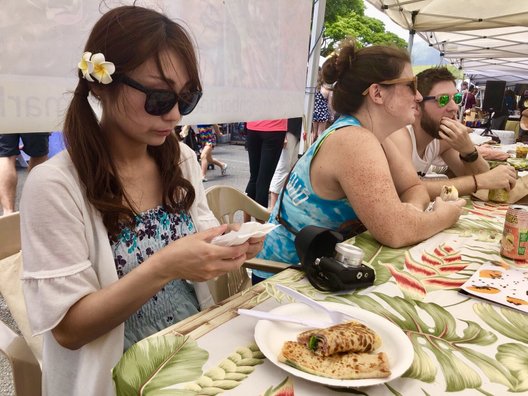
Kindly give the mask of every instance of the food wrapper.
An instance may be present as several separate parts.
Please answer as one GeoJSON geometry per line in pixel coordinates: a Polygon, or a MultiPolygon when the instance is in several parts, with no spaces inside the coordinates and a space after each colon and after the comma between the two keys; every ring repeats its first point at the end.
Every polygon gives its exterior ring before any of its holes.
{"type": "Polygon", "coordinates": [[[502,203],[508,202],[509,198],[509,191],[505,189],[490,189],[488,195],[488,200],[493,202],[502,203]]]}
{"type": "Polygon", "coordinates": [[[501,242],[501,254],[506,257],[517,260],[528,260],[528,211],[525,207],[518,205],[513,205],[508,208],[505,219],[503,235],[501,242]]]}
{"type": "Polygon", "coordinates": [[[211,243],[222,246],[234,246],[239,245],[244,243],[248,240],[253,237],[260,237],[264,236],[270,232],[274,229],[280,225],[276,224],[253,222],[247,222],[243,223],[238,231],[232,231],[228,233],[214,238],[211,243]]]}
{"type": "Polygon", "coordinates": [[[455,201],[459,199],[458,191],[455,186],[451,185],[443,185],[442,187],[440,196],[442,200],[447,201],[455,201]]]}

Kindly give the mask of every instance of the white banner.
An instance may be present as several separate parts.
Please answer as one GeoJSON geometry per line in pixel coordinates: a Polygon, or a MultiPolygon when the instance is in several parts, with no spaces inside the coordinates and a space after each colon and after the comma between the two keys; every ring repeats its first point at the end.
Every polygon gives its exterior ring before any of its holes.
{"type": "MultiPolygon", "coordinates": [[[[197,44],[204,92],[204,96],[194,112],[181,122],[186,124],[209,123],[222,123],[302,116],[308,54],[312,0],[143,0],[135,4],[159,10],[187,27],[197,44]]],[[[115,6],[132,3],[128,1],[67,0],[0,0],[0,133],[51,131],[61,130],[65,111],[77,82],[77,66],[90,30],[102,13],[115,6]]]]}

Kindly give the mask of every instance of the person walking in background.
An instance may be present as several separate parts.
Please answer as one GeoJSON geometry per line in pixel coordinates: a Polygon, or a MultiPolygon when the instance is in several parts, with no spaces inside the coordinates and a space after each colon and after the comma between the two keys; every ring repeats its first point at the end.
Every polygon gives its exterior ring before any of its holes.
{"type": "Polygon", "coordinates": [[[330,122],[331,118],[329,103],[329,99],[331,91],[325,87],[322,79],[321,70],[319,70],[319,74],[317,88],[315,93],[314,104],[313,118],[312,135],[312,144],[328,126],[330,122]]]}
{"type": "Polygon", "coordinates": [[[210,164],[215,164],[220,168],[222,177],[226,174],[228,165],[216,159],[212,156],[212,152],[218,137],[222,136],[219,126],[216,124],[200,124],[196,126],[197,130],[196,136],[198,144],[200,148],[200,155],[202,178],[203,183],[208,181],[206,176],[209,163],[210,164]]]}
{"type": "Polygon", "coordinates": [[[526,108],[527,110],[528,106],[528,89],[524,91],[524,92],[520,97],[519,101],[518,102],[518,108],[521,114],[526,108]]]}
{"type": "Polygon", "coordinates": [[[23,146],[22,150],[30,157],[28,171],[29,172],[36,166],[42,163],[48,159],[49,149],[49,133],[26,133],[22,134],[0,134],[0,205],[3,210],[3,216],[15,212],[15,207],[16,191],[18,180],[16,169],[16,158],[20,155],[19,142],[22,139],[23,146]]]}
{"type": "Polygon", "coordinates": [[[28,315],[33,334],[43,334],[42,395],[79,395],[116,396],[111,370],[131,345],[212,305],[214,301],[205,281],[235,270],[260,250],[264,238],[252,238],[243,244],[228,247],[211,244],[213,238],[240,227],[236,225],[220,225],[208,206],[195,153],[177,138],[174,129],[184,116],[192,112],[200,99],[202,90],[196,54],[190,34],[182,26],[163,14],[138,6],[121,6],[106,12],[95,24],[79,57],[76,86],[65,116],[64,129],[66,149],[32,171],[26,180],[20,206],[24,275],[22,283],[28,315]],[[100,120],[89,105],[91,99],[98,101],[102,110],[100,120]]]}
{"type": "Polygon", "coordinates": [[[250,173],[250,177],[245,191],[248,196],[264,207],[268,207],[269,193],[270,184],[280,157],[284,142],[288,126],[287,119],[276,119],[274,120],[265,120],[248,122],[246,126],[247,130],[246,147],[248,151],[250,173]]]}
{"type": "Polygon", "coordinates": [[[522,111],[520,120],[519,125],[519,136],[517,140],[524,143],[528,143],[528,108],[523,111],[522,111]]]}
{"type": "Polygon", "coordinates": [[[465,94],[462,99],[463,107],[463,111],[469,110],[476,106],[476,99],[475,95],[476,91],[476,87],[472,84],[471,83],[468,90],[465,94]]]}
{"type": "Polygon", "coordinates": [[[513,90],[509,89],[506,89],[504,95],[504,105],[509,114],[513,114],[516,109],[517,111],[517,99],[515,94],[513,90]]]}
{"type": "Polygon", "coordinates": [[[291,169],[294,165],[298,157],[299,143],[302,130],[302,117],[297,117],[288,119],[288,128],[284,142],[284,145],[272,179],[270,185],[269,209],[271,210],[274,206],[280,191],[283,187],[287,176],[291,169]]]}

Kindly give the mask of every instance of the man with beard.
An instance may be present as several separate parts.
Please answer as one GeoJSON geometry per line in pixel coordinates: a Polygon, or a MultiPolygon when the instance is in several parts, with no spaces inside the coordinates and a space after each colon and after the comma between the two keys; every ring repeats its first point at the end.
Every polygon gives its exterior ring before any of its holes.
{"type": "MultiPolygon", "coordinates": [[[[425,176],[432,165],[447,165],[450,172],[456,177],[449,179],[449,184],[454,185],[458,191],[460,195],[467,195],[482,189],[512,189],[516,182],[516,173],[514,168],[509,165],[502,165],[490,170],[488,163],[479,153],[468,135],[471,130],[457,121],[458,104],[462,102],[462,94],[457,91],[454,78],[447,68],[430,68],[418,74],[418,91],[423,95],[423,100],[419,105],[414,123],[393,133],[389,138],[400,148],[402,154],[411,158],[417,172],[421,177],[425,176]]],[[[442,186],[446,184],[446,180],[432,180],[425,178],[424,181],[427,187],[431,200],[440,195],[442,186]]]]}

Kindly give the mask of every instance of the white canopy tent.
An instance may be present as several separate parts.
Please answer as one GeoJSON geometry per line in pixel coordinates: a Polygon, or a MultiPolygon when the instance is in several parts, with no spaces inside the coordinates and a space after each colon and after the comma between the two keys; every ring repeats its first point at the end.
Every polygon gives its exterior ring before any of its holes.
{"type": "MultiPolygon", "coordinates": [[[[309,104],[305,91],[307,74],[313,0],[140,0],[136,4],[160,10],[188,27],[197,44],[204,94],[196,110],[181,122],[190,124],[203,123],[221,123],[295,117],[301,116],[309,104]]],[[[77,82],[77,64],[81,58],[88,34],[95,22],[106,9],[133,2],[120,0],[28,0],[24,1],[6,0],[0,2],[0,95],[0,133],[52,131],[61,130],[65,110],[77,82]]],[[[314,59],[316,74],[319,51],[315,50],[310,55],[314,59]]],[[[312,81],[314,73],[310,71],[308,81],[312,81]]]]}
{"type": "Polygon", "coordinates": [[[528,1],[477,0],[366,0],[390,17],[393,21],[410,32],[409,42],[412,47],[413,35],[416,33],[432,46],[437,49],[446,60],[464,70],[465,74],[473,80],[483,82],[487,80],[505,80],[511,85],[518,83],[528,83],[528,1]]]}

